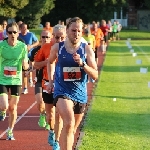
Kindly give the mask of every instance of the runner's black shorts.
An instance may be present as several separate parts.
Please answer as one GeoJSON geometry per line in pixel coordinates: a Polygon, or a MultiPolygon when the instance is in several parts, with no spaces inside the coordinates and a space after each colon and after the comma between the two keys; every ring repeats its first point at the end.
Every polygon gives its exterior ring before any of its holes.
{"type": "Polygon", "coordinates": [[[97,48],[96,47],[94,52],[95,54],[95,58],[98,58],[97,52],[97,48]]]}
{"type": "Polygon", "coordinates": [[[49,104],[53,104],[54,100],[53,95],[53,93],[49,93],[51,94],[44,92],[42,92],[42,96],[44,103],[49,104]]]}
{"type": "Polygon", "coordinates": [[[1,95],[5,93],[6,94],[8,95],[9,91],[11,93],[9,94],[16,96],[20,96],[21,92],[21,85],[1,85],[0,83],[0,93],[1,95]]]}
{"type": "Polygon", "coordinates": [[[35,84],[35,95],[39,93],[42,93],[42,82],[38,82],[38,80],[35,84]]]}
{"type": "MultiPolygon", "coordinates": [[[[86,103],[80,103],[76,101],[73,101],[72,99],[74,106],[73,108],[74,114],[80,114],[84,113],[86,107],[86,103]]],[[[56,104],[59,98],[70,100],[72,100],[66,96],[62,95],[59,95],[55,97],[54,100],[54,106],[56,106],[56,104]]]]}

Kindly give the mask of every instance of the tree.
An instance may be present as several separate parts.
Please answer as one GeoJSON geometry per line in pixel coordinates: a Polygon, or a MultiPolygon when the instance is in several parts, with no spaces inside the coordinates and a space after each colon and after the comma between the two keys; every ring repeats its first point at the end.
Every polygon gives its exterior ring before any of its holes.
{"type": "Polygon", "coordinates": [[[29,3],[29,0],[0,0],[0,16],[3,16],[8,18],[12,18],[16,17],[17,12],[29,3]]]}
{"type": "Polygon", "coordinates": [[[29,28],[36,28],[41,22],[41,17],[46,14],[50,13],[50,11],[53,7],[54,9],[54,0],[30,0],[30,4],[29,2],[28,5],[27,5],[22,9],[18,11],[17,15],[19,19],[23,20],[23,22],[27,23],[29,26],[29,28]]]}
{"type": "Polygon", "coordinates": [[[61,0],[57,0],[55,3],[55,8],[47,15],[42,17],[42,21],[45,22],[47,18],[50,18],[53,25],[57,24],[58,22],[58,20],[64,20],[67,18],[77,16],[82,18],[85,23],[92,22],[90,21],[96,20],[94,21],[99,21],[102,19],[108,20],[113,18],[113,12],[116,10],[120,11],[121,7],[123,8],[123,9],[127,7],[127,0],[67,0],[63,1],[61,0]]]}
{"type": "Polygon", "coordinates": [[[145,2],[145,6],[149,7],[147,8],[150,9],[150,0],[144,0],[145,2]]]}

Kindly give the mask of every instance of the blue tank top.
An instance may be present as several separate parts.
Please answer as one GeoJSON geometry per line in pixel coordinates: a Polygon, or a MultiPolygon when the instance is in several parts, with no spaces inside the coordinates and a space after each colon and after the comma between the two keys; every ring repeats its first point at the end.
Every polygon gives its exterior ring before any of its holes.
{"type": "MultiPolygon", "coordinates": [[[[64,45],[64,42],[60,42],[59,45],[58,57],[58,61],[56,65],[55,72],[55,83],[54,94],[54,98],[59,95],[63,95],[75,101],[82,103],[86,103],[87,101],[87,75],[82,67],[79,66],[73,59],[73,58],[72,54],[68,53],[64,45]]],[[[78,55],[79,53],[81,58],[83,61],[86,61],[85,44],[86,43],[81,43],[79,48],[77,51],[78,55]]]]}

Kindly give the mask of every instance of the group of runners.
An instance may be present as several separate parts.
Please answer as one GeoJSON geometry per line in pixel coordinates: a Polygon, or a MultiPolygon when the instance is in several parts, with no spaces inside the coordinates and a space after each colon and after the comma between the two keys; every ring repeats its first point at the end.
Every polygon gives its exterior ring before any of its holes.
{"type": "Polygon", "coordinates": [[[47,129],[49,133],[48,138],[48,142],[53,148],[53,150],[71,150],[74,142],[74,135],[83,117],[87,101],[87,83],[89,79],[93,82],[98,79],[98,72],[97,68],[98,60],[97,52],[101,50],[104,54],[109,44],[108,35],[111,30],[105,20],[101,20],[101,27],[94,21],[91,26],[88,24],[84,25],[82,19],[78,17],[66,19],[66,25],[60,23],[51,28],[50,22],[46,22],[45,26],[42,30],[39,41],[35,34],[29,31],[26,24],[21,21],[17,23],[13,22],[7,25],[6,28],[7,38],[0,43],[0,121],[4,120],[6,116],[6,112],[8,109],[9,117],[9,123],[7,133],[7,140],[14,140],[13,131],[14,125],[17,118],[17,106],[21,92],[22,87],[22,94],[28,94],[28,88],[27,90],[28,77],[30,85],[35,85],[35,98],[37,102],[37,107],[40,113],[40,117],[38,122],[39,126],[47,129]],[[32,71],[36,68],[36,73],[34,82],[32,78],[32,71]],[[59,143],[60,135],[62,136],[62,144],[59,143]],[[8,100],[9,93],[11,98],[8,100]]]}

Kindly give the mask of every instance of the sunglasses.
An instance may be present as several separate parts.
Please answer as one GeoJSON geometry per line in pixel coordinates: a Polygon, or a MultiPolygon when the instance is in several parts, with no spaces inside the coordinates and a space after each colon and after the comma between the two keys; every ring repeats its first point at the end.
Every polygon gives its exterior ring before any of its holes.
{"type": "Polygon", "coordinates": [[[47,36],[46,36],[42,36],[42,38],[51,38],[47,36]]]}
{"type": "Polygon", "coordinates": [[[11,33],[15,34],[18,32],[16,31],[6,31],[10,34],[13,34],[11,33]]]}
{"type": "Polygon", "coordinates": [[[61,38],[61,40],[64,40],[65,37],[63,37],[55,36],[56,41],[57,40],[61,38]]]}

